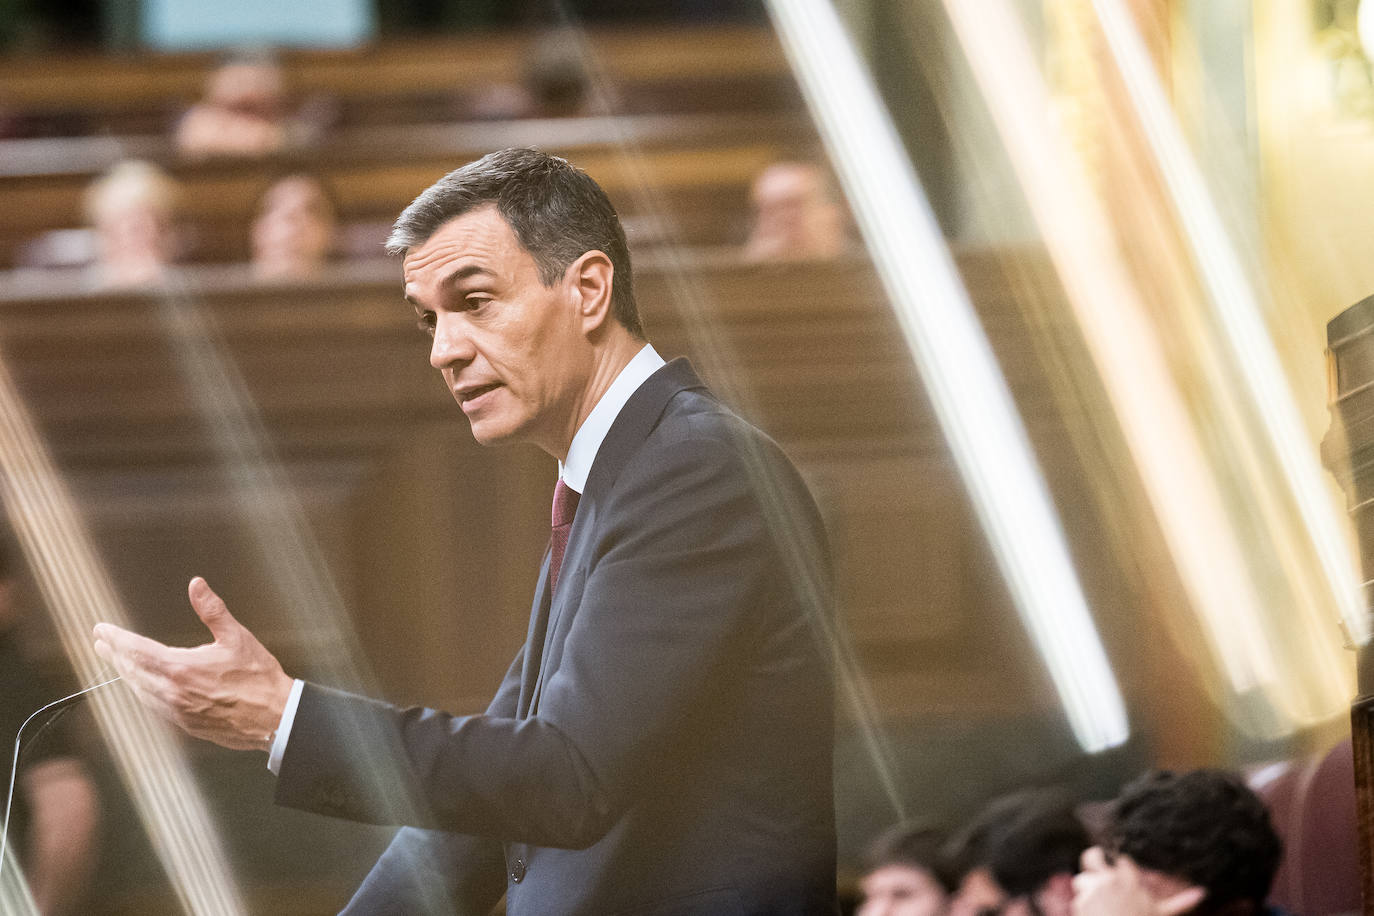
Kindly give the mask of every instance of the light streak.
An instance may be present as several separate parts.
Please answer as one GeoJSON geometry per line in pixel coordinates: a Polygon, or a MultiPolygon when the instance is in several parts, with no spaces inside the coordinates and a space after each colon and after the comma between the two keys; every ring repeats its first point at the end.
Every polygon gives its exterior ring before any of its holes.
{"type": "Polygon", "coordinates": [[[1104,207],[1089,189],[1082,164],[1072,147],[1049,125],[1050,98],[1013,11],[1004,0],[989,0],[974,10],[956,0],[944,2],[1065,287],[1071,305],[1110,398],[1177,569],[1232,688],[1242,694],[1276,681],[1278,667],[1260,621],[1260,603],[1181,393],[1170,374],[1165,349],[1126,270],[1104,207]]]}
{"type": "MultiPolygon", "coordinates": [[[[782,487],[766,469],[770,464],[757,455],[745,453],[749,471],[796,588],[810,615],[810,622],[832,657],[839,700],[849,712],[850,719],[897,822],[906,821],[907,813],[893,750],[882,728],[876,702],[842,621],[836,618],[816,576],[819,561],[794,533],[810,522],[796,517],[798,510],[784,495],[782,487]]],[[[636,212],[652,215],[673,243],[660,249],[662,266],[672,301],[692,345],[693,354],[705,377],[732,403],[748,415],[753,399],[737,367],[742,364],[725,337],[716,330],[708,311],[709,295],[695,270],[682,258],[674,218],[644,164],[646,156],[617,119],[611,119],[620,168],[629,179],[627,186],[636,199],[636,212]]],[[[599,113],[612,114],[611,100],[620,97],[581,28],[568,30],[569,37],[577,42],[591,82],[593,108],[599,113]]],[[[562,1],[557,5],[565,25],[571,25],[573,18],[562,1]]]]}
{"type": "Polygon", "coordinates": [[[1023,621],[1048,670],[1075,735],[1083,749],[1096,752],[1122,743],[1129,733],[1123,702],[1097,633],[1044,482],[1002,376],[896,133],[832,6],[824,0],[769,0],[769,10],[850,202],[946,436],[1023,621]]]}
{"type": "MultiPolygon", "coordinates": [[[[208,424],[219,459],[232,481],[234,498],[265,566],[297,631],[308,635],[315,663],[345,688],[375,696],[377,680],[365,662],[365,652],[351,625],[340,593],[294,489],[274,457],[256,405],[209,315],[189,296],[173,287],[161,299],[162,315],[177,364],[203,420],[208,424]]],[[[399,761],[388,759],[371,739],[361,717],[345,723],[359,739],[354,744],[356,754],[365,763],[374,794],[392,811],[422,810],[423,800],[408,794],[399,761]]],[[[426,912],[451,912],[454,906],[438,883],[423,883],[426,912]]]]}
{"type": "MultiPolygon", "coordinates": [[[[109,677],[93,650],[92,627],[101,620],[127,625],[128,617],[69,495],[20,399],[7,366],[0,360],[0,495],[49,607],[60,638],[80,680],[89,684],[109,677]]],[[[233,878],[220,838],[185,758],[168,728],[145,711],[128,690],[97,691],[92,697],[95,718],[184,911],[194,914],[233,916],[247,911],[233,878]]]]}
{"type": "Polygon", "coordinates": [[[1253,409],[1262,424],[1325,575],[1327,589],[1352,642],[1360,646],[1372,638],[1370,616],[1362,600],[1357,576],[1334,510],[1325,489],[1319,460],[1307,434],[1255,294],[1194,158],[1189,154],[1179,123],[1167,101],[1144,44],[1127,11],[1118,0],[1092,0],[1105,35],[1159,168],[1207,289],[1226,332],[1224,336],[1247,387],[1253,409]]]}
{"type": "Polygon", "coordinates": [[[14,848],[4,850],[4,862],[0,865],[0,916],[40,916],[34,899],[20,867],[14,848]]]}

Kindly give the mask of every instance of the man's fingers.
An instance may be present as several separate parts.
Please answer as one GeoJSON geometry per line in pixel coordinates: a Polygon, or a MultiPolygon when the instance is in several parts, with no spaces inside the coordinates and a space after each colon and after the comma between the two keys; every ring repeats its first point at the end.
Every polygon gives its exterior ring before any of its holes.
{"type": "Polygon", "coordinates": [[[143,698],[159,697],[159,706],[165,707],[176,692],[176,682],[184,670],[187,654],[197,651],[173,648],[110,624],[99,624],[96,628],[95,652],[112,665],[123,680],[143,698]]]}
{"type": "Polygon", "coordinates": [[[1156,906],[1156,911],[1159,916],[1177,916],[1190,911],[1199,905],[1206,896],[1206,890],[1198,887],[1191,887],[1159,901],[1156,906]]]}
{"type": "Polygon", "coordinates": [[[203,578],[195,577],[189,582],[188,591],[190,601],[197,614],[213,635],[216,642],[232,642],[237,640],[241,627],[229,612],[224,602],[209,586],[203,578]]]}
{"type": "Polygon", "coordinates": [[[101,652],[99,644],[104,643],[111,654],[101,656],[112,663],[122,662],[141,668],[163,671],[172,659],[173,650],[161,643],[111,624],[101,623],[94,628],[97,652],[101,652]]]}

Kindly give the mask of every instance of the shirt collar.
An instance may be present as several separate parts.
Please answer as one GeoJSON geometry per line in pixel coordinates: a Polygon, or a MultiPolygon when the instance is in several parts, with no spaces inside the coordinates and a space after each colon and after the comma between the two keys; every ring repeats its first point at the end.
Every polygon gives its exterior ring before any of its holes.
{"type": "Polygon", "coordinates": [[[638,388],[666,362],[651,345],[646,344],[624,367],[578,429],[571,443],[566,460],[559,464],[559,475],[566,485],[580,494],[584,491],[591,467],[602,442],[625,404],[638,388]]]}

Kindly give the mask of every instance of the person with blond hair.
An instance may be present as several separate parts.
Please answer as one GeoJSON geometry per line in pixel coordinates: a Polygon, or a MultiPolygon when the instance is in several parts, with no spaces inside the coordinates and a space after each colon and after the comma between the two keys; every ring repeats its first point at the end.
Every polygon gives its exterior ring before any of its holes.
{"type": "Polygon", "coordinates": [[[145,161],[127,160],[117,164],[91,186],[86,195],[86,214],[95,234],[96,252],[95,270],[98,284],[109,287],[133,287],[153,284],[162,281],[175,253],[174,217],[178,194],[176,183],[160,167],[145,161]]]}

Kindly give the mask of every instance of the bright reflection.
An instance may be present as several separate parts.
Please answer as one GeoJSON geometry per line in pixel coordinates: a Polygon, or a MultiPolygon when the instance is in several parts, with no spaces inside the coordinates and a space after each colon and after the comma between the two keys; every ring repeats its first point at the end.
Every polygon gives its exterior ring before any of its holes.
{"type": "MultiPolygon", "coordinates": [[[[366,663],[364,650],[349,622],[344,602],[291,483],[272,455],[256,404],[206,312],[191,297],[172,293],[161,299],[162,313],[177,364],[204,422],[209,426],[220,462],[233,482],[234,498],[297,633],[308,634],[313,661],[339,685],[375,696],[376,680],[366,663]]],[[[422,800],[408,796],[396,762],[388,759],[375,742],[361,739],[355,743],[356,755],[366,761],[375,796],[384,799],[390,810],[419,810],[422,800]]],[[[445,912],[454,907],[437,884],[424,883],[428,912],[445,912]]],[[[359,737],[367,734],[365,723],[356,720],[351,727],[359,737]]]]}
{"type": "Polygon", "coordinates": [[[10,848],[5,850],[3,863],[0,863],[0,914],[7,916],[39,916],[37,908],[14,851],[10,848]]]}
{"type": "MultiPolygon", "coordinates": [[[[1297,505],[1301,528],[1318,558],[1320,583],[1292,582],[1300,594],[1317,592],[1297,608],[1329,619],[1334,608],[1353,643],[1363,645],[1372,635],[1351,558],[1326,490],[1316,451],[1305,432],[1297,405],[1272,339],[1265,326],[1256,292],[1250,283],[1194,158],[1190,155],[1176,117],[1169,106],[1143,42],[1129,14],[1119,0],[1093,0],[1102,28],[1166,185],[1221,327],[1223,343],[1229,347],[1241,394],[1248,395],[1250,413],[1262,427],[1264,440],[1249,445],[1262,460],[1274,455],[1279,465],[1252,489],[1272,503],[1285,496],[1297,505]],[[1282,491],[1281,497],[1268,496],[1275,487],[1282,491]]],[[[1309,569],[1289,546],[1286,567],[1291,579],[1301,580],[1309,569]]],[[[1272,525],[1277,536],[1286,534],[1278,520],[1272,525]]],[[[1334,676],[1330,665],[1317,665],[1319,671],[1334,676]]]]}
{"type": "MultiPolygon", "coordinates": [[[[783,497],[783,489],[766,469],[769,463],[747,454],[748,468],[792,579],[802,597],[816,631],[826,642],[834,662],[838,699],[844,706],[897,823],[908,819],[893,749],[883,728],[876,703],[844,627],[831,612],[830,600],[815,577],[825,560],[811,556],[794,532],[803,530],[804,522],[792,519],[798,508],[783,497]]],[[[692,345],[695,360],[718,393],[749,415],[753,399],[737,368],[746,363],[716,327],[708,311],[709,298],[696,269],[686,262],[672,212],[646,168],[642,150],[617,119],[610,118],[608,139],[614,144],[616,165],[626,178],[627,190],[636,201],[634,212],[651,215],[663,229],[663,237],[673,241],[656,252],[667,283],[671,299],[692,345]]],[[[576,42],[591,84],[594,110],[610,113],[612,100],[620,95],[581,28],[569,31],[568,40],[576,42]]],[[[575,18],[562,2],[558,6],[565,25],[575,18]]]]}
{"type": "MultiPolygon", "coordinates": [[[[1244,727],[1272,736],[1288,733],[1295,723],[1330,714],[1343,687],[1329,645],[1294,610],[1312,590],[1302,576],[1294,539],[1268,491],[1273,477],[1245,430],[1245,410],[1260,413],[1285,472],[1314,475],[1292,485],[1306,500],[1319,482],[1311,449],[1298,433],[1295,413],[1287,420],[1268,418],[1269,395],[1247,405],[1223,366],[1226,345],[1212,344],[1204,321],[1188,302],[1154,303],[1134,280],[1116,240],[1118,230],[1149,239],[1151,256],[1174,250],[1173,237],[1153,211],[1131,209],[1131,225],[1114,225],[1088,183],[1086,165],[1049,116],[1054,108],[1018,18],[1006,0],[992,0],[975,11],[949,0],[945,5],[1052,258],[1176,568],[1232,695],[1262,697],[1262,708],[1234,707],[1244,727]],[[1181,329],[1165,338],[1156,312],[1173,314],[1181,329]]],[[[1253,312],[1248,318],[1234,310],[1221,324],[1239,364],[1271,346],[1253,312]]],[[[1243,374],[1252,388],[1293,404],[1276,367],[1262,352],[1243,374]]],[[[1199,262],[1214,256],[1226,244],[1214,212],[1196,222],[1199,262]]],[[[1229,263],[1211,266],[1210,289],[1244,287],[1237,260],[1228,248],[1229,263]]],[[[1328,506],[1308,501],[1301,508],[1309,532],[1324,523],[1337,546],[1340,538],[1328,506]]],[[[1122,138],[1113,134],[1103,147],[1116,154],[1106,175],[1139,175],[1110,142],[1122,138]]],[[[1171,280],[1188,276],[1187,264],[1165,260],[1151,268],[1171,280]]],[[[1350,561],[1328,552],[1327,575],[1350,561]]],[[[1148,67],[1137,35],[1137,64],[1148,67]]],[[[1172,162],[1181,172],[1194,167],[1172,162]]]]}
{"type": "MultiPolygon", "coordinates": [[[[0,361],[0,495],[50,609],[64,648],[81,682],[92,683],[109,678],[92,648],[91,629],[100,620],[128,626],[128,617],[65,488],[17,394],[7,367],[0,361]]],[[[195,914],[239,914],[248,912],[234,881],[218,832],[182,753],[167,727],[147,713],[128,690],[113,689],[94,692],[91,698],[97,722],[184,911],[195,914]]]]}
{"type": "Polygon", "coordinates": [[[1021,616],[1051,676],[1074,733],[1083,749],[1096,752],[1122,743],[1129,732],[1121,696],[1097,634],[1044,483],[1004,381],[918,183],[878,97],[832,7],[825,0],[769,1],[769,10],[852,207],[943,428],[1021,616]]]}
{"type": "Polygon", "coordinates": [[[1107,215],[1085,181],[1086,172],[1071,146],[1047,123],[1050,99],[1013,11],[1005,0],[991,0],[975,13],[954,0],[945,5],[1059,272],[1160,522],[1175,562],[1233,688],[1240,693],[1274,680],[1276,672],[1272,654],[1257,623],[1258,601],[1231,533],[1201,446],[1191,426],[1183,396],[1170,375],[1165,350],[1115,248],[1107,215]]]}

